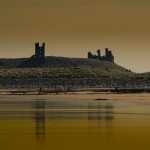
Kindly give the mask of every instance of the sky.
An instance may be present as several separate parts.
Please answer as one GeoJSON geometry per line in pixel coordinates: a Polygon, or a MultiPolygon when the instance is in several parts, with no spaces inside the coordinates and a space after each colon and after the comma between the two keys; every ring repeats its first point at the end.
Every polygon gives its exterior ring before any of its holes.
{"type": "Polygon", "coordinates": [[[30,57],[34,52],[34,43],[37,42],[41,43],[46,42],[46,55],[49,56],[76,57],[86,58],[88,50],[95,54],[98,49],[101,49],[104,55],[104,48],[109,48],[113,53],[115,57],[115,63],[120,65],[135,72],[150,72],[150,0],[0,0],[0,58],[17,58],[30,57]]]}

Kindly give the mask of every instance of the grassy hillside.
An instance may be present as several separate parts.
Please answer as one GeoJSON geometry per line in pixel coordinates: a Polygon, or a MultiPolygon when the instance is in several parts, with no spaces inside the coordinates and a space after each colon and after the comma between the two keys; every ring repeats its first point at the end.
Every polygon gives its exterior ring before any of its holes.
{"type": "Polygon", "coordinates": [[[28,59],[26,58],[18,58],[16,59],[0,59],[0,62],[4,63],[2,64],[4,65],[0,65],[0,68],[18,68],[16,67],[24,61],[28,59]]]}
{"type": "Polygon", "coordinates": [[[46,63],[42,66],[34,68],[18,68],[19,64],[28,59],[1,59],[2,65],[0,65],[0,89],[7,89],[14,88],[19,89],[23,88],[28,89],[36,89],[40,87],[45,88],[53,88],[61,86],[65,88],[71,87],[76,89],[84,87],[98,87],[102,88],[119,87],[125,88],[126,87],[135,87],[133,88],[142,87],[150,87],[150,74],[146,73],[147,74],[137,74],[130,71],[116,64],[110,62],[104,61],[94,60],[83,58],[75,58],[55,57],[46,57],[46,63]]]}
{"type": "MultiPolygon", "coordinates": [[[[72,58],[60,57],[56,57],[50,56],[52,57],[46,57],[46,63],[42,66],[39,67],[42,68],[63,68],[68,67],[66,68],[75,67],[81,67],[96,68],[101,70],[102,71],[106,71],[111,72],[109,71],[124,73],[128,72],[128,70],[116,64],[110,62],[104,61],[95,60],[83,58],[72,58]]],[[[20,64],[26,60],[28,60],[25,58],[22,58],[18,59],[0,59],[0,61],[4,64],[0,66],[1,69],[13,69],[18,68],[19,64],[20,64]]]]}
{"type": "Polygon", "coordinates": [[[0,69],[0,78],[4,78],[8,79],[13,78],[34,78],[61,78],[93,78],[97,77],[101,78],[106,77],[104,78],[109,77],[107,78],[111,77],[116,78],[122,76],[132,76],[133,74],[133,73],[122,71],[123,72],[118,72],[117,68],[113,70],[114,69],[109,69],[114,71],[109,71],[102,68],[97,68],[82,66],[83,67],[79,66],[81,67],[59,67],[51,68],[47,67],[43,68],[18,68],[4,69],[0,69]]]}

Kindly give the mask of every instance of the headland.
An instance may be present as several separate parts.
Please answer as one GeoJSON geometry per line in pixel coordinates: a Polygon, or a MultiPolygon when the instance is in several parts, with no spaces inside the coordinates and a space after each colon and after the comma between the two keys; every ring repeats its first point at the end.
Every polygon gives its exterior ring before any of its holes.
{"type": "Polygon", "coordinates": [[[32,93],[32,91],[38,92],[39,90],[43,91],[42,93],[62,92],[83,91],[115,92],[122,93],[145,92],[149,92],[150,86],[150,73],[143,73],[141,74],[137,73],[133,73],[132,71],[120,66],[115,63],[113,53],[107,49],[109,48],[105,48],[105,56],[100,56],[100,50],[97,51],[99,55],[92,55],[89,51],[88,58],[71,58],[63,57],[45,56],[45,42],[40,47],[38,42],[35,45],[35,54],[28,58],[10,59],[0,59],[0,89],[1,91],[5,90],[12,91],[11,93],[18,93],[18,91],[26,93],[32,93]]]}

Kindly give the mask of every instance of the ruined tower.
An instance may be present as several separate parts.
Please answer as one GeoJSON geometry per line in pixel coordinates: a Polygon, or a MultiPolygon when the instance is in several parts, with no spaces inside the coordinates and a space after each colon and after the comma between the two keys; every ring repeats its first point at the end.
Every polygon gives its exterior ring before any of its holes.
{"type": "Polygon", "coordinates": [[[109,51],[108,48],[105,48],[105,56],[107,57],[109,51]]]}
{"type": "Polygon", "coordinates": [[[33,55],[28,59],[24,61],[19,65],[17,66],[23,68],[28,67],[31,68],[29,67],[34,67],[43,66],[41,65],[45,64],[45,43],[42,43],[42,46],[39,45],[39,43],[35,43],[35,54],[33,55]]]}
{"type": "Polygon", "coordinates": [[[44,64],[45,62],[45,43],[42,43],[42,46],[39,46],[39,43],[35,43],[35,55],[34,55],[36,60],[38,64],[44,64]]]}
{"type": "Polygon", "coordinates": [[[92,59],[93,56],[91,52],[88,52],[88,58],[91,59],[92,59]]]}
{"type": "Polygon", "coordinates": [[[100,60],[109,61],[113,63],[114,63],[114,57],[112,53],[112,51],[111,51],[107,48],[105,48],[105,55],[103,56],[101,56],[101,52],[99,48],[99,50],[97,50],[97,55],[94,55],[90,52],[88,52],[88,58],[91,59],[95,59],[100,60]]]}
{"type": "Polygon", "coordinates": [[[107,47],[106,49],[105,47],[105,60],[112,62],[114,62],[114,57],[111,50],[110,52],[107,47]]]}
{"type": "Polygon", "coordinates": [[[101,57],[100,50],[97,50],[98,55],[98,59],[102,58],[101,57]]]}

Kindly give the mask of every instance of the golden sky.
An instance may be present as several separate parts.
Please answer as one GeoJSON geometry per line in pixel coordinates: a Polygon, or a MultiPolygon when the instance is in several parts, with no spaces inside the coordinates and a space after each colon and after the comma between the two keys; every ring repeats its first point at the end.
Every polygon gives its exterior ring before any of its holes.
{"type": "Polygon", "coordinates": [[[74,57],[87,57],[87,52],[90,51],[94,54],[98,48],[104,51],[105,46],[112,50],[115,57],[115,62],[120,65],[137,72],[146,72],[150,71],[150,0],[0,0],[0,57],[3,58],[28,57],[34,53],[34,42],[46,42],[46,55],[74,57]]]}

